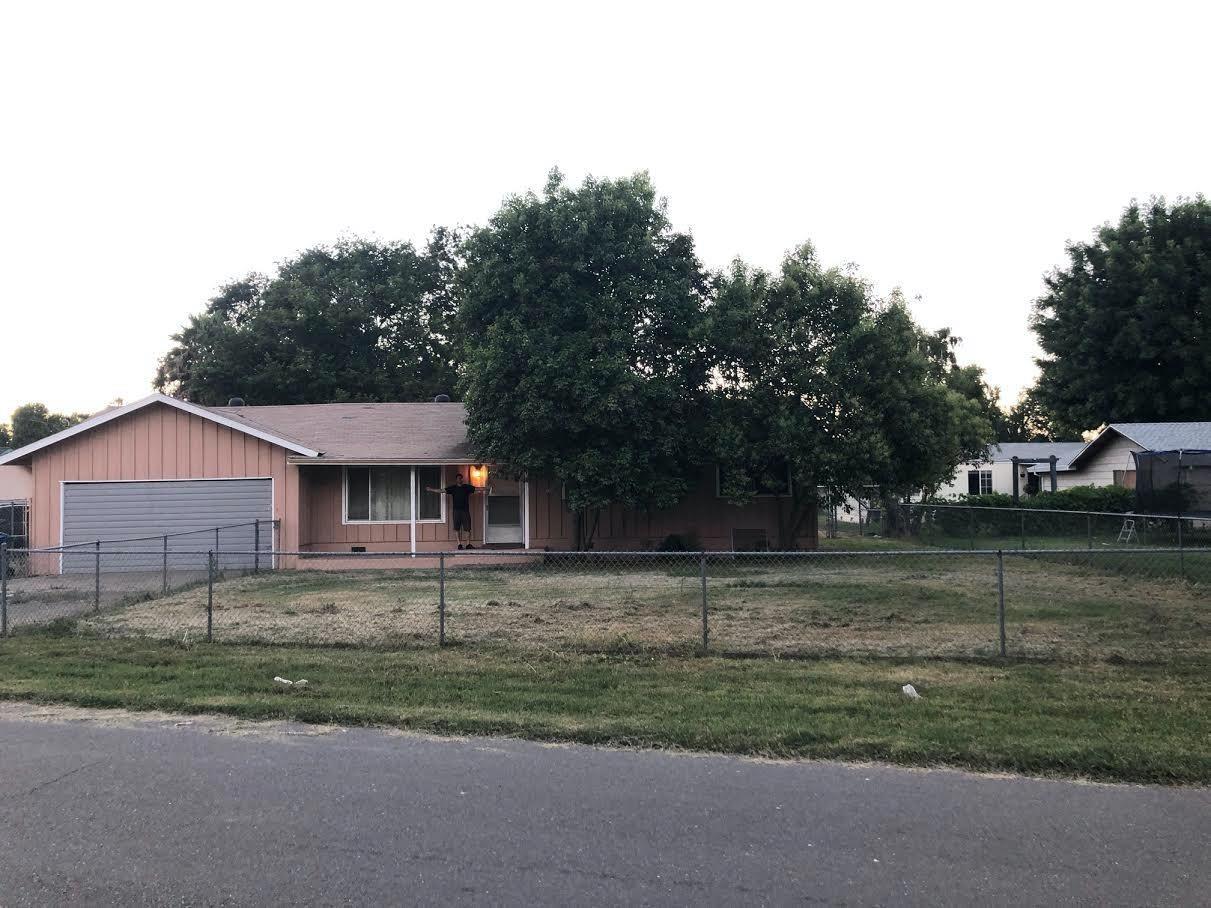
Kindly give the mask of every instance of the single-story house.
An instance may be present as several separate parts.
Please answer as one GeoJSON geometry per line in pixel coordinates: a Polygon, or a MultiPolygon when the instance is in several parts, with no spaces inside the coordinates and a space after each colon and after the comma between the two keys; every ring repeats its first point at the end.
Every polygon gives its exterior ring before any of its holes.
{"type": "Polygon", "coordinates": [[[1060,489],[1090,485],[1117,485],[1136,488],[1136,466],[1133,454],[1149,451],[1211,450],[1211,422],[1171,422],[1167,423],[1110,423],[1059,468],[1058,485],[1060,489]]]}
{"type": "MultiPolygon", "coordinates": [[[[26,500],[31,497],[33,488],[32,476],[28,470],[17,466],[0,466],[0,501],[26,500]]],[[[0,450],[0,460],[12,451],[8,449],[0,450]]]]}
{"type": "Polygon", "coordinates": [[[1060,489],[1067,489],[1077,485],[1122,485],[1130,489],[1135,488],[1136,466],[1132,455],[1150,450],[1205,450],[1211,447],[1211,423],[1110,423],[1067,461],[1060,471],[1060,489]]]}
{"type": "Polygon", "coordinates": [[[1020,461],[1045,461],[1053,455],[1057,457],[1057,486],[1062,487],[1059,482],[1059,472],[1065,469],[1070,459],[1085,447],[1083,441],[1071,442],[1048,442],[1030,443],[1002,442],[990,446],[983,460],[960,466],[951,482],[938,490],[939,497],[996,493],[1013,494],[1013,458],[1019,458],[1018,472],[1019,490],[1023,495],[1049,490],[1050,463],[1031,465],[1020,461]]]}
{"type": "MultiPolygon", "coordinates": [[[[575,518],[563,499],[561,485],[544,476],[515,481],[497,473],[491,464],[479,465],[468,443],[464,406],[449,402],[204,407],[157,393],[137,402],[106,410],[71,428],[0,457],[0,467],[24,470],[29,484],[31,546],[39,548],[176,533],[264,521],[277,521],[276,547],[283,552],[437,552],[457,545],[447,496],[427,490],[451,484],[457,472],[470,479],[473,465],[484,489],[472,499],[472,538],[476,546],[561,550],[574,547],[575,518]]],[[[653,513],[617,506],[603,510],[593,545],[600,550],[657,549],[670,534],[690,537],[709,550],[776,546],[779,510],[787,506],[784,495],[761,496],[745,506],[734,506],[719,496],[716,469],[704,469],[697,487],[678,507],[653,513]]],[[[817,534],[813,513],[797,545],[814,548],[817,534]]]]}

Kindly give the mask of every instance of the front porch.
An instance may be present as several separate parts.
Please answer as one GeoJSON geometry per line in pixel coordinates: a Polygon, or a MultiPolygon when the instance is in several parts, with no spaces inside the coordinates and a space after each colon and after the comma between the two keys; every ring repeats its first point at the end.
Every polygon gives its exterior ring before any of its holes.
{"type": "Polygon", "coordinates": [[[455,549],[412,553],[386,552],[353,553],[314,551],[300,555],[293,566],[301,570],[338,571],[353,569],[388,570],[436,570],[441,566],[443,554],[447,569],[455,565],[460,569],[475,566],[483,567],[522,566],[543,555],[541,550],[502,546],[489,546],[468,551],[455,549]]]}
{"type": "MultiPolygon", "coordinates": [[[[531,542],[528,482],[495,476],[491,466],[467,463],[424,464],[418,463],[318,463],[312,458],[294,458],[299,471],[299,551],[305,553],[406,554],[407,566],[416,566],[414,556],[457,550],[459,535],[455,530],[451,495],[441,490],[463,482],[477,487],[469,501],[471,522],[469,540],[476,550],[528,550],[531,542]]],[[[315,566],[308,556],[308,566],[315,566]]]]}

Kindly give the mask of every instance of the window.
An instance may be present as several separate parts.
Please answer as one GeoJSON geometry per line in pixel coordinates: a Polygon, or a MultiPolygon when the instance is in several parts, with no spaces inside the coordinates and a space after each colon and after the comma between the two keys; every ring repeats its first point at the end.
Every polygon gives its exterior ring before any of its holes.
{"type": "Polygon", "coordinates": [[[1113,470],[1113,485],[1131,489],[1136,489],[1136,470],[1113,470]]]}
{"type": "Polygon", "coordinates": [[[416,467],[418,504],[418,520],[424,521],[429,520],[442,521],[443,497],[443,492],[428,492],[428,488],[443,489],[442,467],[432,466],[432,467],[416,467]]]}
{"type": "MultiPolygon", "coordinates": [[[[789,463],[780,457],[750,471],[746,478],[746,485],[755,495],[768,497],[786,495],[791,487],[789,463]]],[[[720,465],[717,469],[717,497],[724,497],[726,488],[732,479],[732,471],[720,465]]]]}
{"type": "Polygon", "coordinates": [[[442,485],[442,467],[391,466],[387,467],[348,467],[345,472],[345,522],[410,522],[415,481],[417,503],[417,519],[421,521],[441,521],[443,517],[443,493],[425,491],[429,487],[441,489],[442,485]]]}
{"type": "Polygon", "coordinates": [[[990,470],[970,470],[968,473],[968,493],[972,495],[978,495],[991,494],[993,490],[992,473],[990,470]]]}

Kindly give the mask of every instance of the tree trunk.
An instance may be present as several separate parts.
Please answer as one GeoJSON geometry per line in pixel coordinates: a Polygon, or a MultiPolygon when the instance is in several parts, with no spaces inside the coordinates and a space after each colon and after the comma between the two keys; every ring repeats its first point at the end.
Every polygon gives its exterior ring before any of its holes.
{"type": "Polygon", "coordinates": [[[905,509],[901,508],[898,496],[885,491],[880,497],[883,510],[883,528],[885,537],[902,537],[907,535],[908,529],[906,518],[911,515],[905,509]]]}
{"type": "Polygon", "coordinates": [[[790,512],[788,516],[784,506],[785,498],[780,498],[778,511],[779,521],[779,549],[786,551],[792,550],[796,548],[799,535],[813,507],[818,507],[818,500],[815,495],[808,496],[792,491],[790,512]]]}
{"type": "Polygon", "coordinates": [[[593,509],[591,517],[588,509],[581,509],[576,512],[575,525],[575,538],[574,543],[576,551],[587,551],[591,549],[594,537],[599,527],[600,519],[600,509],[593,509]]]}

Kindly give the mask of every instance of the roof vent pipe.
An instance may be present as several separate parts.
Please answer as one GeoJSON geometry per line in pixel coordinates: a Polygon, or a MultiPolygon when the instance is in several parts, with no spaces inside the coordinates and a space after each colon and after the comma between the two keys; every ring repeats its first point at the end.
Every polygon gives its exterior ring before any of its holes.
{"type": "Polygon", "coordinates": [[[451,400],[450,395],[442,393],[435,396],[434,399],[434,403],[449,403],[451,400]]]}
{"type": "Polygon", "coordinates": [[[246,405],[244,399],[240,397],[233,397],[229,399],[227,406],[230,407],[243,407],[246,405]]]}

